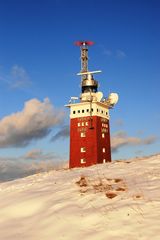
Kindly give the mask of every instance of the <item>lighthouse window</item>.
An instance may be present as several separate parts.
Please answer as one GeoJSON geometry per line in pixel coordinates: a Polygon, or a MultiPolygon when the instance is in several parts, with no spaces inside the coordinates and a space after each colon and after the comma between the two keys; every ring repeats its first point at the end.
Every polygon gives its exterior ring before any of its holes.
{"type": "Polygon", "coordinates": [[[82,137],[86,137],[86,133],[85,132],[81,132],[80,135],[82,137]]]}
{"type": "Polygon", "coordinates": [[[87,109],[87,112],[89,112],[89,109],[87,109]]]}
{"type": "Polygon", "coordinates": [[[77,111],[73,111],[73,114],[77,113],[75,112],[77,111]]]}
{"type": "Polygon", "coordinates": [[[106,114],[107,115],[108,115],[107,111],[106,114]]]}
{"type": "Polygon", "coordinates": [[[91,110],[93,113],[93,108],[91,110]]]}
{"type": "Polygon", "coordinates": [[[81,158],[83,159],[80,159],[81,164],[82,164],[86,163],[86,159],[85,158],[81,158]]]}
{"type": "Polygon", "coordinates": [[[86,147],[81,147],[81,152],[86,152],[86,147]]]}
{"type": "Polygon", "coordinates": [[[102,138],[105,138],[105,134],[103,132],[102,134],[102,138]]]}
{"type": "Polygon", "coordinates": [[[106,163],[106,159],[103,159],[103,163],[106,163]]]}
{"type": "Polygon", "coordinates": [[[101,110],[102,115],[103,114],[103,110],[101,110]]]}
{"type": "Polygon", "coordinates": [[[99,111],[97,108],[97,113],[99,111]]]}
{"type": "Polygon", "coordinates": [[[88,122],[86,122],[86,126],[88,126],[88,122]]]}
{"type": "Polygon", "coordinates": [[[84,122],[82,122],[82,126],[84,126],[84,122]]]}
{"type": "Polygon", "coordinates": [[[102,152],[105,153],[105,148],[102,148],[102,152]]]}
{"type": "Polygon", "coordinates": [[[84,110],[82,110],[82,113],[84,113],[84,110]]]}
{"type": "Polygon", "coordinates": [[[80,125],[80,123],[78,123],[78,128],[80,125]]]}
{"type": "Polygon", "coordinates": [[[80,113],[80,110],[78,110],[78,113],[80,113]]]}

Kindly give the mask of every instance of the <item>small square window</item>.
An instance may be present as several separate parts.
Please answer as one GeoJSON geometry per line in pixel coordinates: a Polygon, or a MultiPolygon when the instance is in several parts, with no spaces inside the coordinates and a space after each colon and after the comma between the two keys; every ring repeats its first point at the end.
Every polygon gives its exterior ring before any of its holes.
{"type": "Polygon", "coordinates": [[[106,163],[106,159],[103,159],[103,163],[106,163]]]}
{"type": "Polygon", "coordinates": [[[79,128],[80,125],[80,122],[77,124],[79,128]]]}
{"type": "Polygon", "coordinates": [[[82,126],[84,126],[84,122],[82,122],[82,126]]]}
{"type": "Polygon", "coordinates": [[[91,110],[93,113],[93,108],[91,110]]]}
{"type": "Polygon", "coordinates": [[[86,152],[86,147],[81,147],[80,151],[82,152],[86,152]]]}
{"type": "Polygon", "coordinates": [[[88,126],[88,122],[86,122],[86,126],[88,126]]]}
{"type": "Polygon", "coordinates": [[[75,112],[77,111],[73,111],[73,114],[77,113],[75,112]]]}
{"type": "Polygon", "coordinates": [[[102,134],[102,138],[105,138],[105,134],[103,132],[102,134]]]}
{"type": "Polygon", "coordinates": [[[99,112],[98,108],[97,111],[98,112],[99,112]]]}
{"type": "Polygon", "coordinates": [[[83,108],[82,113],[84,113],[84,109],[83,108]]]}
{"type": "Polygon", "coordinates": [[[81,132],[80,135],[82,137],[86,137],[86,133],[85,132],[81,132]]]}
{"type": "Polygon", "coordinates": [[[80,113],[80,110],[78,110],[78,113],[80,113]]]}
{"type": "Polygon", "coordinates": [[[83,159],[80,159],[81,164],[82,164],[86,163],[86,159],[85,158],[81,158],[83,159]]]}
{"type": "Polygon", "coordinates": [[[105,153],[105,148],[102,148],[102,152],[105,153]]]}
{"type": "Polygon", "coordinates": [[[88,112],[89,112],[89,109],[85,110],[88,112]]]}
{"type": "Polygon", "coordinates": [[[101,110],[102,115],[103,114],[103,110],[101,110]]]}

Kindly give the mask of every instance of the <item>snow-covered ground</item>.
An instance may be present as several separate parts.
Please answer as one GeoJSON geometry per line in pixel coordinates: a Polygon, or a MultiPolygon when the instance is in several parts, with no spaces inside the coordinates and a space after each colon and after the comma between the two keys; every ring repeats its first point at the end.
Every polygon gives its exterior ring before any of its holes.
{"type": "Polygon", "coordinates": [[[5,240],[77,240],[81,239],[86,240],[152,240],[160,240],[160,155],[145,158],[133,159],[125,161],[115,161],[110,163],[79,169],[52,171],[41,173],[12,181],[0,184],[0,239],[5,240]]]}

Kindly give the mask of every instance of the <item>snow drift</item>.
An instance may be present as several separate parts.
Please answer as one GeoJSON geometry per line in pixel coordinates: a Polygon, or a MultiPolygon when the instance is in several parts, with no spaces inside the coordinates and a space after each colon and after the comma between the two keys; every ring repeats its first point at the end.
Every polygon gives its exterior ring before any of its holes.
{"type": "Polygon", "coordinates": [[[151,239],[158,240],[160,233],[160,220],[159,216],[160,208],[160,169],[159,167],[160,155],[144,158],[140,158],[123,161],[116,161],[86,168],[67,170],[51,171],[30,176],[20,179],[0,184],[0,235],[2,240],[54,240],[52,239],[61,240],[62,239],[67,240],[76,239],[91,240],[123,240],[149,240],[151,239]]]}

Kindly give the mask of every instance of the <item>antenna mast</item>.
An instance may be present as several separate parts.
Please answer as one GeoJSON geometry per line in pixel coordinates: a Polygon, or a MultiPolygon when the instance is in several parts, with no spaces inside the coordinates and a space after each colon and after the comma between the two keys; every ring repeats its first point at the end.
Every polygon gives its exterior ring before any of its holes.
{"type": "Polygon", "coordinates": [[[95,80],[94,79],[93,74],[101,72],[102,71],[88,71],[88,46],[91,46],[95,43],[91,41],[78,41],[74,43],[76,44],[75,45],[80,47],[81,53],[81,69],[80,73],[76,74],[81,76],[81,81],[82,93],[86,93],[88,92],[90,93],[97,92],[98,84],[99,83],[95,80]]]}
{"type": "MultiPolygon", "coordinates": [[[[78,41],[74,43],[76,44],[75,45],[80,47],[81,55],[81,71],[79,72],[83,73],[87,73],[88,71],[88,46],[91,46],[95,43],[91,41],[78,41]]],[[[84,79],[87,77],[84,75],[86,74],[82,75],[82,79],[84,79]]]]}

